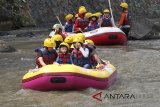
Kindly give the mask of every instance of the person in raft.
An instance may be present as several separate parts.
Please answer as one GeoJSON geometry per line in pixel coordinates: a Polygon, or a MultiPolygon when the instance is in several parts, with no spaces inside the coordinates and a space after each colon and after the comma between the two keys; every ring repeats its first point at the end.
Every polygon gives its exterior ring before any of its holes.
{"type": "Polygon", "coordinates": [[[122,12],[118,27],[125,33],[128,38],[128,34],[130,30],[131,26],[131,16],[128,12],[128,4],[124,2],[120,4],[120,6],[123,10],[122,11],[124,12],[122,12]]]}
{"type": "Polygon", "coordinates": [[[74,24],[77,18],[78,18],[78,14],[75,14],[74,19],[73,23],[74,21],[74,24]]]}
{"type": "Polygon", "coordinates": [[[71,60],[69,50],[69,45],[67,44],[68,43],[62,42],[59,47],[59,51],[58,56],[56,60],[57,63],[62,64],[71,64],[71,60]]]}
{"type": "Polygon", "coordinates": [[[91,12],[87,12],[85,15],[86,20],[87,18],[88,24],[91,20],[92,14],[91,12]]]}
{"type": "Polygon", "coordinates": [[[107,64],[103,62],[99,57],[96,51],[96,46],[95,46],[93,41],[89,39],[88,39],[84,41],[86,42],[83,44],[87,46],[84,47],[87,47],[89,50],[91,57],[91,63],[93,68],[96,68],[94,67],[98,64],[107,64]]]}
{"type": "Polygon", "coordinates": [[[101,12],[97,12],[95,13],[98,18],[98,23],[100,27],[101,17],[102,19],[102,13],[101,12]]]}
{"type": "Polygon", "coordinates": [[[85,15],[87,12],[86,8],[84,7],[80,7],[78,11],[78,17],[75,21],[74,28],[74,32],[78,32],[76,33],[81,32],[85,32],[83,31],[87,30],[88,25],[88,21],[85,17],[85,15]]]}
{"type": "Polygon", "coordinates": [[[78,33],[74,35],[74,38],[78,37],[82,38],[83,42],[83,44],[86,38],[84,34],[82,33],[78,33]]]}
{"type": "Polygon", "coordinates": [[[68,16],[67,14],[65,18],[67,22],[65,24],[65,32],[72,32],[74,23],[73,19],[73,15],[72,14],[68,14],[68,16]]]}
{"type": "Polygon", "coordinates": [[[98,19],[97,15],[96,14],[92,14],[91,17],[90,24],[89,22],[88,29],[89,31],[99,28],[98,19]]]}
{"type": "Polygon", "coordinates": [[[100,20],[100,26],[103,27],[112,27],[113,25],[111,19],[110,13],[109,9],[105,9],[103,12],[103,15],[100,20]]]}
{"type": "Polygon", "coordinates": [[[102,17],[102,13],[101,12],[97,12],[95,13],[98,18],[98,19],[102,17]]]}
{"type": "Polygon", "coordinates": [[[55,35],[51,38],[53,42],[54,40],[56,44],[55,50],[56,49],[57,51],[60,45],[63,41],[63,37],[61,35],[57,34],[55,35]]]}
{"type": "Polygon", "coordinates": [[[51,38],[55,35],[57,34],[61,35],[63,39],[65,38],[65,34],[63,34],[62,30],[63,32],[63,27],[59,24],[54,24],[52,28],[52,32],[49,34],[49,38],[51,38]]]}
{"type": "Polygon", "coordinates": [[[74,36],[67,36],[64,41],[66,43],[69,45],[69,53],[71,53],[73,49],[71,46],[73,45],[73,40],[74,36]]]}
{"type": "Polygon", "coordinates": [[[54,48],[56,45],[56,43],[49,38],[48,38],[44,40],[44,45],[43,46],[45,47],[39,48],[36,50],[35,50],[37,53],[36,62],[36,66],[37,64],[36,68],[40,68],[49,64],[53,64],[55,62],[58,55],[56,51],[55,52],[54,48]]]}
{"type": "Polygon", "coordinates": [[[72,64],[74,64],[81,67],[88,68],[88,69],[91,68],[91,63],[90,56],[88,48],[87,48],[83,46],[83,42],[84,40],[80,37],[75,37],[73,41],[74,48],[71,54],[71,60],[72,64]]]}

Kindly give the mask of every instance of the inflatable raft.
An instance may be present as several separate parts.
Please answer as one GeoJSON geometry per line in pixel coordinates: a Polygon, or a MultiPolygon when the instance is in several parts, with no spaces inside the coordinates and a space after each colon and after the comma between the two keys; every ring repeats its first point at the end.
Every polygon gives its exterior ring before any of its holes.
{"type": "Polygon", "coordinates": [[[30,70],[29,72],[25,74],[22,80],[22,88],[25,89],[29,89],[42,91],[57,90],[76,90],[85,89],[91,87],[98,89],[105,89],[107,88],[114,83],[115,79],[116,81],[117,73],[115,68],[113,65],[109,64],[106,65],[103,70],[89,69],[81,68],[81,67],[69,64],[57,65],[59,64],[55,64],[53,65],[48,65],[39,69],[30,70]]]}
{"type": "MultiPolygon", "coordinates": [[[[127,38],[124,32],[118,28],[116,27],[103,27],[90,31],[82,33],[87,37],[85,38],[93,40],[95,45],[125,45],[127,42],[127,38]]],[[[74,35],[74,33],[69,33],[66,35],[74,35]]]]}

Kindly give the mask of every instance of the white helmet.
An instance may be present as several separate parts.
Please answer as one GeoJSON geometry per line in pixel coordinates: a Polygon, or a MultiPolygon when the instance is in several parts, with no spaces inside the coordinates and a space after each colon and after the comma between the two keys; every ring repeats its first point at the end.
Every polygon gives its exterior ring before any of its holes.
{"type": "Polygon", "coordinates": [[[60,24],[57,24],[53,25],[52,29],[59,30],[59,29],[63,29],[63,28],[60,24]]]}

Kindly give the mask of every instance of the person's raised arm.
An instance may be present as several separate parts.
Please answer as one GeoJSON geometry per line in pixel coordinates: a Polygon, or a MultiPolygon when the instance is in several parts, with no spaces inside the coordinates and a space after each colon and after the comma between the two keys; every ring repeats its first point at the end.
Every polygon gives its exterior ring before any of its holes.
{"type": "Polygon", "coordinates": [[[83,49],[82,46],[79,50],[81,51],[83,56],[86,57],[90,56],[89,55],[89,52],[88,48],[83,49]]]}

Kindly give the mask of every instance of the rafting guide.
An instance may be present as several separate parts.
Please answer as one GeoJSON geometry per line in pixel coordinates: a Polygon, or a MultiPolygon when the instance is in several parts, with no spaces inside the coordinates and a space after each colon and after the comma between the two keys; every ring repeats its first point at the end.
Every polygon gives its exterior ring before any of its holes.
{"type": "Polygon", "coordinates": [[[123,9],[122,12],[118,27],[121,28],[121,29],[126,35],[128,38],[128,34],[130,30],[131,26],[131,16],[129,12],[128,11],[128,4],[124,2],[120,4],[120,7],[123,9]]]}

